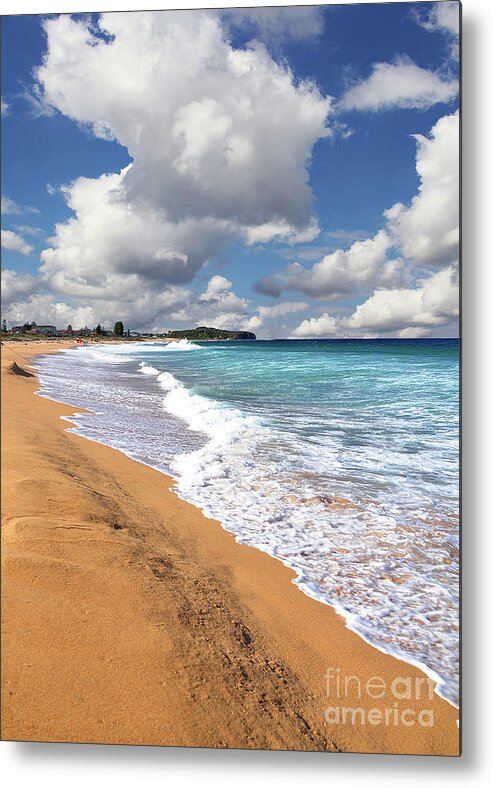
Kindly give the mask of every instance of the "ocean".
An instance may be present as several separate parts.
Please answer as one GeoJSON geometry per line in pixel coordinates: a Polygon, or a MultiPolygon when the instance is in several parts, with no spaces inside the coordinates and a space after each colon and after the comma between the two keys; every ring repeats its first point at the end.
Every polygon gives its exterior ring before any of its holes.
{"type": "Polygon", "coordinates": [[[108,445],[177,479],[176,493],[222,523],[240,542],[262,549],[295,570],[300,591],[333,606],[345,616],[348,625],[376,647],[421,667],[438,682],[438,694],[459,705],[459,342],[453,339],[401,340],[293,340],[190,343],[141,343],[80,347],[40,358],[37,363],[43,396],[92,411],[75,417],[76,433],[108,445]]]}

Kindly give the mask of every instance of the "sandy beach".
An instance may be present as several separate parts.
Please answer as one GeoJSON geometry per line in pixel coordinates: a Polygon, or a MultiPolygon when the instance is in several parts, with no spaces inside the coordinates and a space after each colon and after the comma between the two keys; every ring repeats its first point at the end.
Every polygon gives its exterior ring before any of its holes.
{"type": "Polygon", "coordinates": [[[53,353],[70,342],[3,344],[2,361],[2,739],[353,752],[381,752],[458,755],[457,710],[430,690],[430,681],[417,668],[378,651],[349,630],[331,607],[307,598],[292,582],[295,573],[268,555],[237,543],[231,534],[170,491],[174,480],[111,449],[66,431],[73,408],[33,395],[40,385],[29,363],[36,354],[53,353]]]}

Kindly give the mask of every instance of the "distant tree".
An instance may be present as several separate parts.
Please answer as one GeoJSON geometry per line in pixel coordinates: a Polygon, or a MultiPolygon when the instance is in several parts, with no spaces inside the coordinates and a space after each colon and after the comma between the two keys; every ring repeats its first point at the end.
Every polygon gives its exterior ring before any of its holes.
{"type": "Polygon", "coordinates": [[[123,336],[124,332],[124,326],[122,321],[117,321],[114,326],[114,334],[117,336],[123,336]]]}
{"type": "Polygon", "coordinates": [[[26,331],[30,331],[32,327],[31,323],[30,323],[26,321],[23,326],[23,329],[26,331]]]}
{"type": "Polygon", "coordinates": [[[207,340],[211,339],[224,340],[256,340],[256,334],[246,331],[240,331],[219,329],[212,327],[199,326],[193,329],[189,329],[169,331],[167,336],[179,339],[183,338],[191,340],[207,340]]]}
{"type": "Polygon", "coordinates": [[[72,332],[73,330],[72,325],[70,324],[68,324],[67,329],[67,331],[72,332]]]}
{"type": "Polygon", "coordinates": [[[7,332],[7,323],[5,319],[3,319],[2,324],[2,330],[3,332],[7,332]]]}
{"type": "Polygon", "coordinates": [[[95,332],[97,335],[101,335],[102,333],[102,329],[101,324],[99,324],[94,328],[95,332]]]}

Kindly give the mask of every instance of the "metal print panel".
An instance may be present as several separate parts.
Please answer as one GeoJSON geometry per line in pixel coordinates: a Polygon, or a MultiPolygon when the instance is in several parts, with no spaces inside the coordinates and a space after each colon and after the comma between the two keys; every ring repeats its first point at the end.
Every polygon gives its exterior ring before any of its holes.
{"type": "Polygon", "coordinates": [[[436,2],[174,11],[8,16],[2,17],[2,272],[3,608],[2,735],[5,739],[227,748],[459,755],[459,146],[460,4],[436,2]]]}

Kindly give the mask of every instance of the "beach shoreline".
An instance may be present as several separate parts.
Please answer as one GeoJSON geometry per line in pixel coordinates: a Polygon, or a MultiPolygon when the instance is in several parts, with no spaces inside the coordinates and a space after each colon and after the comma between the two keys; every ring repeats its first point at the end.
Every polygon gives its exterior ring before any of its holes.
{"type": "Polygon", "coordinates": [[[169,491],[173,480],[111,448],[68,432],[66,422],[78,409],[32,395],[40,386],[29,365],[34,356],[74,345],[73,341],[6,345],[2,349],[3,525],[2,529],[3,679],[3,738],[48,741],[75,741],[363,752],[458,754],[457,710],[433,692],[430,698],[422,671],[378,650],[350,630],[333,608],[307,597],[292,583],[294,572],[257,549],[238,544],[232,534],[169,491]],[[413,697],[398,698],[388,690],[399,676],[410,682],[413,697]],[[365,715],[338,721],[342,708],[361,709],[365,715]],[[387,689],[379,698],[375,682],[368,693],[368,680],[381,677],[387,689]],[[417,723],[420,713],[433,711],[433,726],[417,723]]]}

